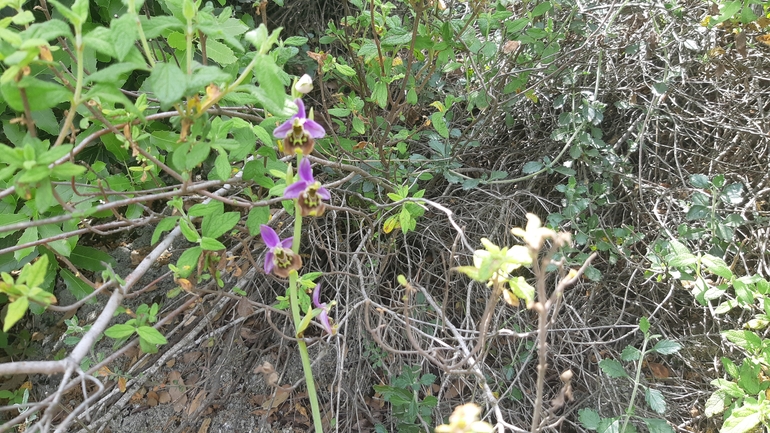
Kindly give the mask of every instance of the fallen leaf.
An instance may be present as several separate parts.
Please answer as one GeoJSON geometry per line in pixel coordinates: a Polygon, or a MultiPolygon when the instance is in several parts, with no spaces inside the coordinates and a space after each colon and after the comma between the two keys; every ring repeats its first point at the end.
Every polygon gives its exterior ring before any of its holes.
{"type": "Polygon", "coordinates": [[[121,393],[125,393],[127,389],[127,381],[126,377],[121,377],[123,376],[119,377],[117,382],[118,386],[119,389],[121,393]]]}
{"type": "Polygon", "coordinates": [[[162,391],[158,393],[158,399],[159,403],[164,404],[170,403],[172,400],[170,393],[167,391],[162,391]]]}
{"type": "Polygon", "coordinates": [[[198,429],[198,433],[207,433],[209,428],[211,424],[211,420],[210,418],[206,418],[202,423],[200,428],[198,429]]]}
{"type": "Polygon", "coordinates": [[[251,303],[248,299],[242,297],[239,301],[236,309],[240,317],[248,317],[254,313],[254,309],[251,303]]]}
{"type": "Polygon", "coordinates": [[[654,378],[659,379],[668,379],[671,375],[671,371],[665,366],[659,363],[652,362],[648,362],[648,366],[652,373],[654,378]]]}
{"type": "Polygon", "coordinates": [[[176,359],[172,358],[166,363],[166,367],[171,368],[173,368],[176,362],[176,359]]]}
{"type": "Polygon", "coordinates": [[[206,395],[206,391],[205,390],[201,390],[194,398],[187,409],[187,416],[191,415],[197,411],[204,399],[206,395]]]}
{"type": "Polygon", "coordinates": [[[190,364],[196,361],[202,354],[202,353],[198,351],[194,351],[192,352],[188,352],[183,355],[183,362],[186,364],[190,364]]]}
{"type": "Polygon", "coordinates": [[[279,386],[275,388],[274,398],[266,401],[262,406],[266,410],[272,409],[276,409],[283,403],[287,400],[291,393],[286,389],[290,389],[289,385],[284,386],[279,386]]]}
{"type": "Polygon", "coordinates": [[[154,391],[149,391],[146,396],[147,400],[147,405],[150,407],[154,407],[158,405],[158,394],[154,391]]]}

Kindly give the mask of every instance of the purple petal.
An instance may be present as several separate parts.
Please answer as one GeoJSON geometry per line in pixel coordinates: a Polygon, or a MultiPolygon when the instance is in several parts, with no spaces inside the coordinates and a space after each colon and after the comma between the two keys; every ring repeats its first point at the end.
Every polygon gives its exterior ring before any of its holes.
{"type": "Polygon", "coordinates": [[[274,255],[272,251],[268,251],[265,258],[264,270],[266,274],[270,274],[272,271],[274,267],[274,255]]]}
{"type": "Polygon", "coordinates": [[[293,127],[293,118],[288,120],[280,125],[274,129],[273,133],[274,137],[279,138],[284,138],[292,131],[293,127]]]}
{"type": "Polygon", "coordinates": [[[281,243],[281,247],[285,248],[286,249],[291,249],[293,245],[293,237],[291,237],[284,239],[281,243]]]}
{"type": "Polygon", "coordinates": [[[295,103],[298,107],[298,114],[291,118],[293,119],[294,117],[298,117],[305,120],[306,116],[305,109],[302,99],[299,98],[294,101],[295,103]]]}
{"type": "Polygon", "coordinates": [[[316,138],[323,138],[325,135],[325,131],[323,127],[318,123],[310,119],[306,119],[303,125],[304,130],[309,133],[311,137],[316,138]]]}
{"type": "Polygon", "coordinates": [[[329,200],[331,197],[329,192],[326,188],[322,187],[321,187],[317,190],[316,194],[324,200],[329,200]]]}
{"type": "Polygon", "coordinates": [[[321,305],[320,300],[320,284],[317,284],[314,289],[312,293],[312,299],[313,305],[317,308],[323,308],[325,307],[321,305]]]}
{"type": "Polygon", "coordinates": [[[313,173],[309,159],[303,159],[299,166],[299,177],[301,181],[305,181],[308,184],[312,184],[314,181],[313,173]]]}
{"type": "Polygon", "coordinates": [[[266,225],[260,225],[260,232],[263,240],[268,248],[272,249],[280,245],[280,239],[274,230],[270,227],[266,225]]]}
{"type": "Polygon", "coordinates": [[[328,334],[333,335],[334,331],[331,325],[328,314],[326,310],[324,310],[317,316],[320,322],[328,334]]]}
{"type": "Polygon", "coordinates": [[[283,197],[286,198],[291,199],[299,197],[301,193],[305,191],[308,186],[307,182],[301,180],[290,185],[285,189],[283,197]]]}

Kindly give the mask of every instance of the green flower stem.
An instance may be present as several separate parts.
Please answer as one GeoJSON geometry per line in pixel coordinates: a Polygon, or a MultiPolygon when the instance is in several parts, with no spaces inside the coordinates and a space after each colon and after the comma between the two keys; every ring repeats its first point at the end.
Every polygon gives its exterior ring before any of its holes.
{"type": "Polygon", "coordinates": [[[82,31],[82,25],[75,25],[75,43],[76,65],[76,82],[71,107],[67,114],[61,131],[53,147],[61,145],[68,134],[77,112],[77,108],[81,102],[84,78],[84,47],[82,31]]]}
{"type": "Polygon", "coordinates": [[[143,30],[139,16],[136,11],[136,7],[135,0],[128,0],[127,4],[128,12],[133,18],[136,23],[140,40],[149,64],[152,68],[155,64],[155,61],[151,51],[148,44],[146,37],[143,30]]]}
{"type": "Polygon", "coordinates": [[[622,428],[620,430],[621,432],[625,431],[630,419],[634,412],[635,401],[640,385],[640,381],[643,361],[646,353],[646,347],[649,341],[649,335],[645,332],[643,344],[637,365],[637,369],[631,396],[629,401],[629,405],[626,411],[622,428]]]}
{"type": "MultiPolygon", "coordinates": [[[[299,335],[295,335],[298,339],[298,344],[310,401],[315,431],[319,433],[323,433],[322,419],[312,372],[312,368],[306,343],[299,335]]],[[[299,307],[297,283],[298,275],[296,271],[292,271],[289,276],[289,290],[291,311],[295,326],[295,329],[298,333],[301,320],[300,307],[299,307]]],[[[292,250],[295,254],[299,254],[299,248],[301,236],[302,220],[301,211],[295,199],[295,210],[294,241],[292,246],[292,250]]]]}

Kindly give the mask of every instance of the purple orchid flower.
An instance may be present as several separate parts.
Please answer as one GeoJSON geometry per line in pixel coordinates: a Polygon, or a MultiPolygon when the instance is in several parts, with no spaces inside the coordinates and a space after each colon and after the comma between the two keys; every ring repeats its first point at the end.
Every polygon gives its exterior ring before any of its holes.
{"type": "Polygon", "coordinates": [[[314,289],[312,295],[312,300],[314,307],[322,310],[317,316],[323,327],[329,335],[334,335],[336,330],[332,327],[328,313],[329,308],[326,303],[320,303],[320,284],[317,284],[314,289]]]}
{"type": "Polygon", "coordinates": [[[321,216],[325,210],[325,203],[321,200],[329,200],[331,197],[329,191],[314,179],[309,159],[302,159],[299,166],[299,180],[290,185],[285,189],[284,198],[293,199],[297,198],[302,216],[321,216]]]}
{"type": "Polygon", "coordinates": [[[273,135],[277,138],[283,139],[282,141],[284,154],[293,155],[301,151],[305,156],[312,152],[315,143],[315,139],[325,137],[325,129],[311,118],[307,118],[303,101],[298,98],[294,101],[298,108],[298,112],[285,122],[279,126],[273,131],[273,135]]]}
{"type": "Polygon", "coordinates": [[[299,270],[302,266],[302,261],[300,256],[292,251],[293,238],[291,237],[281,240],[273,229],[266,225],[260,225],[260,232],[263,240],[268,248],[268,251],[265,258],[264,271],[268,274],[272,273],[277,276],[282,278],[286,278],[292,270],[299,270]]]}

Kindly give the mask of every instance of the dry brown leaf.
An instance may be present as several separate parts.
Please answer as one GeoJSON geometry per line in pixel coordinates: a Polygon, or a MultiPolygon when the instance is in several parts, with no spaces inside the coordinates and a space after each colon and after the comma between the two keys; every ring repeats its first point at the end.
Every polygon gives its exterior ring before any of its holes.
{"type": "Polygon", "coordinates": [[[150,407],[154,407],[158,405],[159,399],[158,394],[154,391],[149,391],[146,396],[147,400],[147,405],[150,407]]]}
{"type": "Polygon", "coordinates": [[[259,334],[248,327],[246,326],[245,326],[241,328],[239,332],[241,337],[246,340],[256,340],[259,336],[259,334]]]}
{"type": "Polygon", "coordinates": [[[200,428],[199,428],[197,433],[207,433],[209,428],[211,424],[211,420],[210,418],[206,418],[202,423],[200,428]]]}
{"type": "Polygon", "coordinates": [[[277,386],[277,384],[279,377],[277,373],[271,363],[266,360],[263,364],[255,368],[254,373],[263,374],[265,382],[270,386],[277,386]]]}
{"type": "Polygon", "coordinates": [[[767,46],[770,46],[770,32],[769,34],[761,35],[756,37],[756,40],[761,43],[767,46]]]}
{"type": "Polygon", "coordinates": [[[742,57],[746,57],[747,55],[746,40],[746,36],[745,32],[740,32],[735,35],[735,47],[738,52],[742,57]]]}
{"type": "Polygon", "coordinates": [[[665,366],[659,363],[652,362],[648,362],[647,365],[650,369],[654,378],[659,379],[668,379],[671,375],[671,371],[665,366]]]}
{"type": "Polygon", "coordinates": [[[248,317],[254,313],[254,308],[249,300],[245,298],[241,298],[238,302],[237,308],[236,309],[240,317],[248,317]]]}
{"type": "Polygon", "coordinates": [[[125,393],[127,389],[127,379],[128,378],[120,376],[117,381],[118,387],[121,393],[125,393]]]}
{"type": "Polygon", "coordinates": [[[171,368],[173,368],[176,362],[176,359],[173,358],[166,362],[166,367],[171,368]]]}
{"type": "Polygon", "coordinates": [[[275,409],[279,407],[283,403],[287,400],[290,395],[290,391],[287,390],[290,389],[290,385],[283,386],[276,386],[275,391],[274,398],[266,401],[262,406],[262,408],[267,410],[271,409],[275,409]]]}
{"type": "Polygon", "coordinates": [[[506,54],[510,54],[518,50],[521,44],[519,41],[515,41],[511,40],[513,41],[508,41],[504,44],[503,48],[503,52],[506,54]]]}
{"type": "Polygon", "coordinates": [[[201,390],[194,398],[187,409],[187,416],[191,415],[197,411],[204,399],[206,395],[206,391],[205,390],[201,390]]]}
{"type": "Polygon", "coordinates": [[[162,391],[158,393],[158,402],[162,404],[167,404],[171,402],[172,400],[170,393],[167,391],[162,391]]]}
{"type": "Polygon", "coordinates": [[[190,364],[196,361],[202,354],[202,352],[198,351],[191,351],[193,352],[188,352],[183,355],[183,362],[186,364],[190,364]]]}

